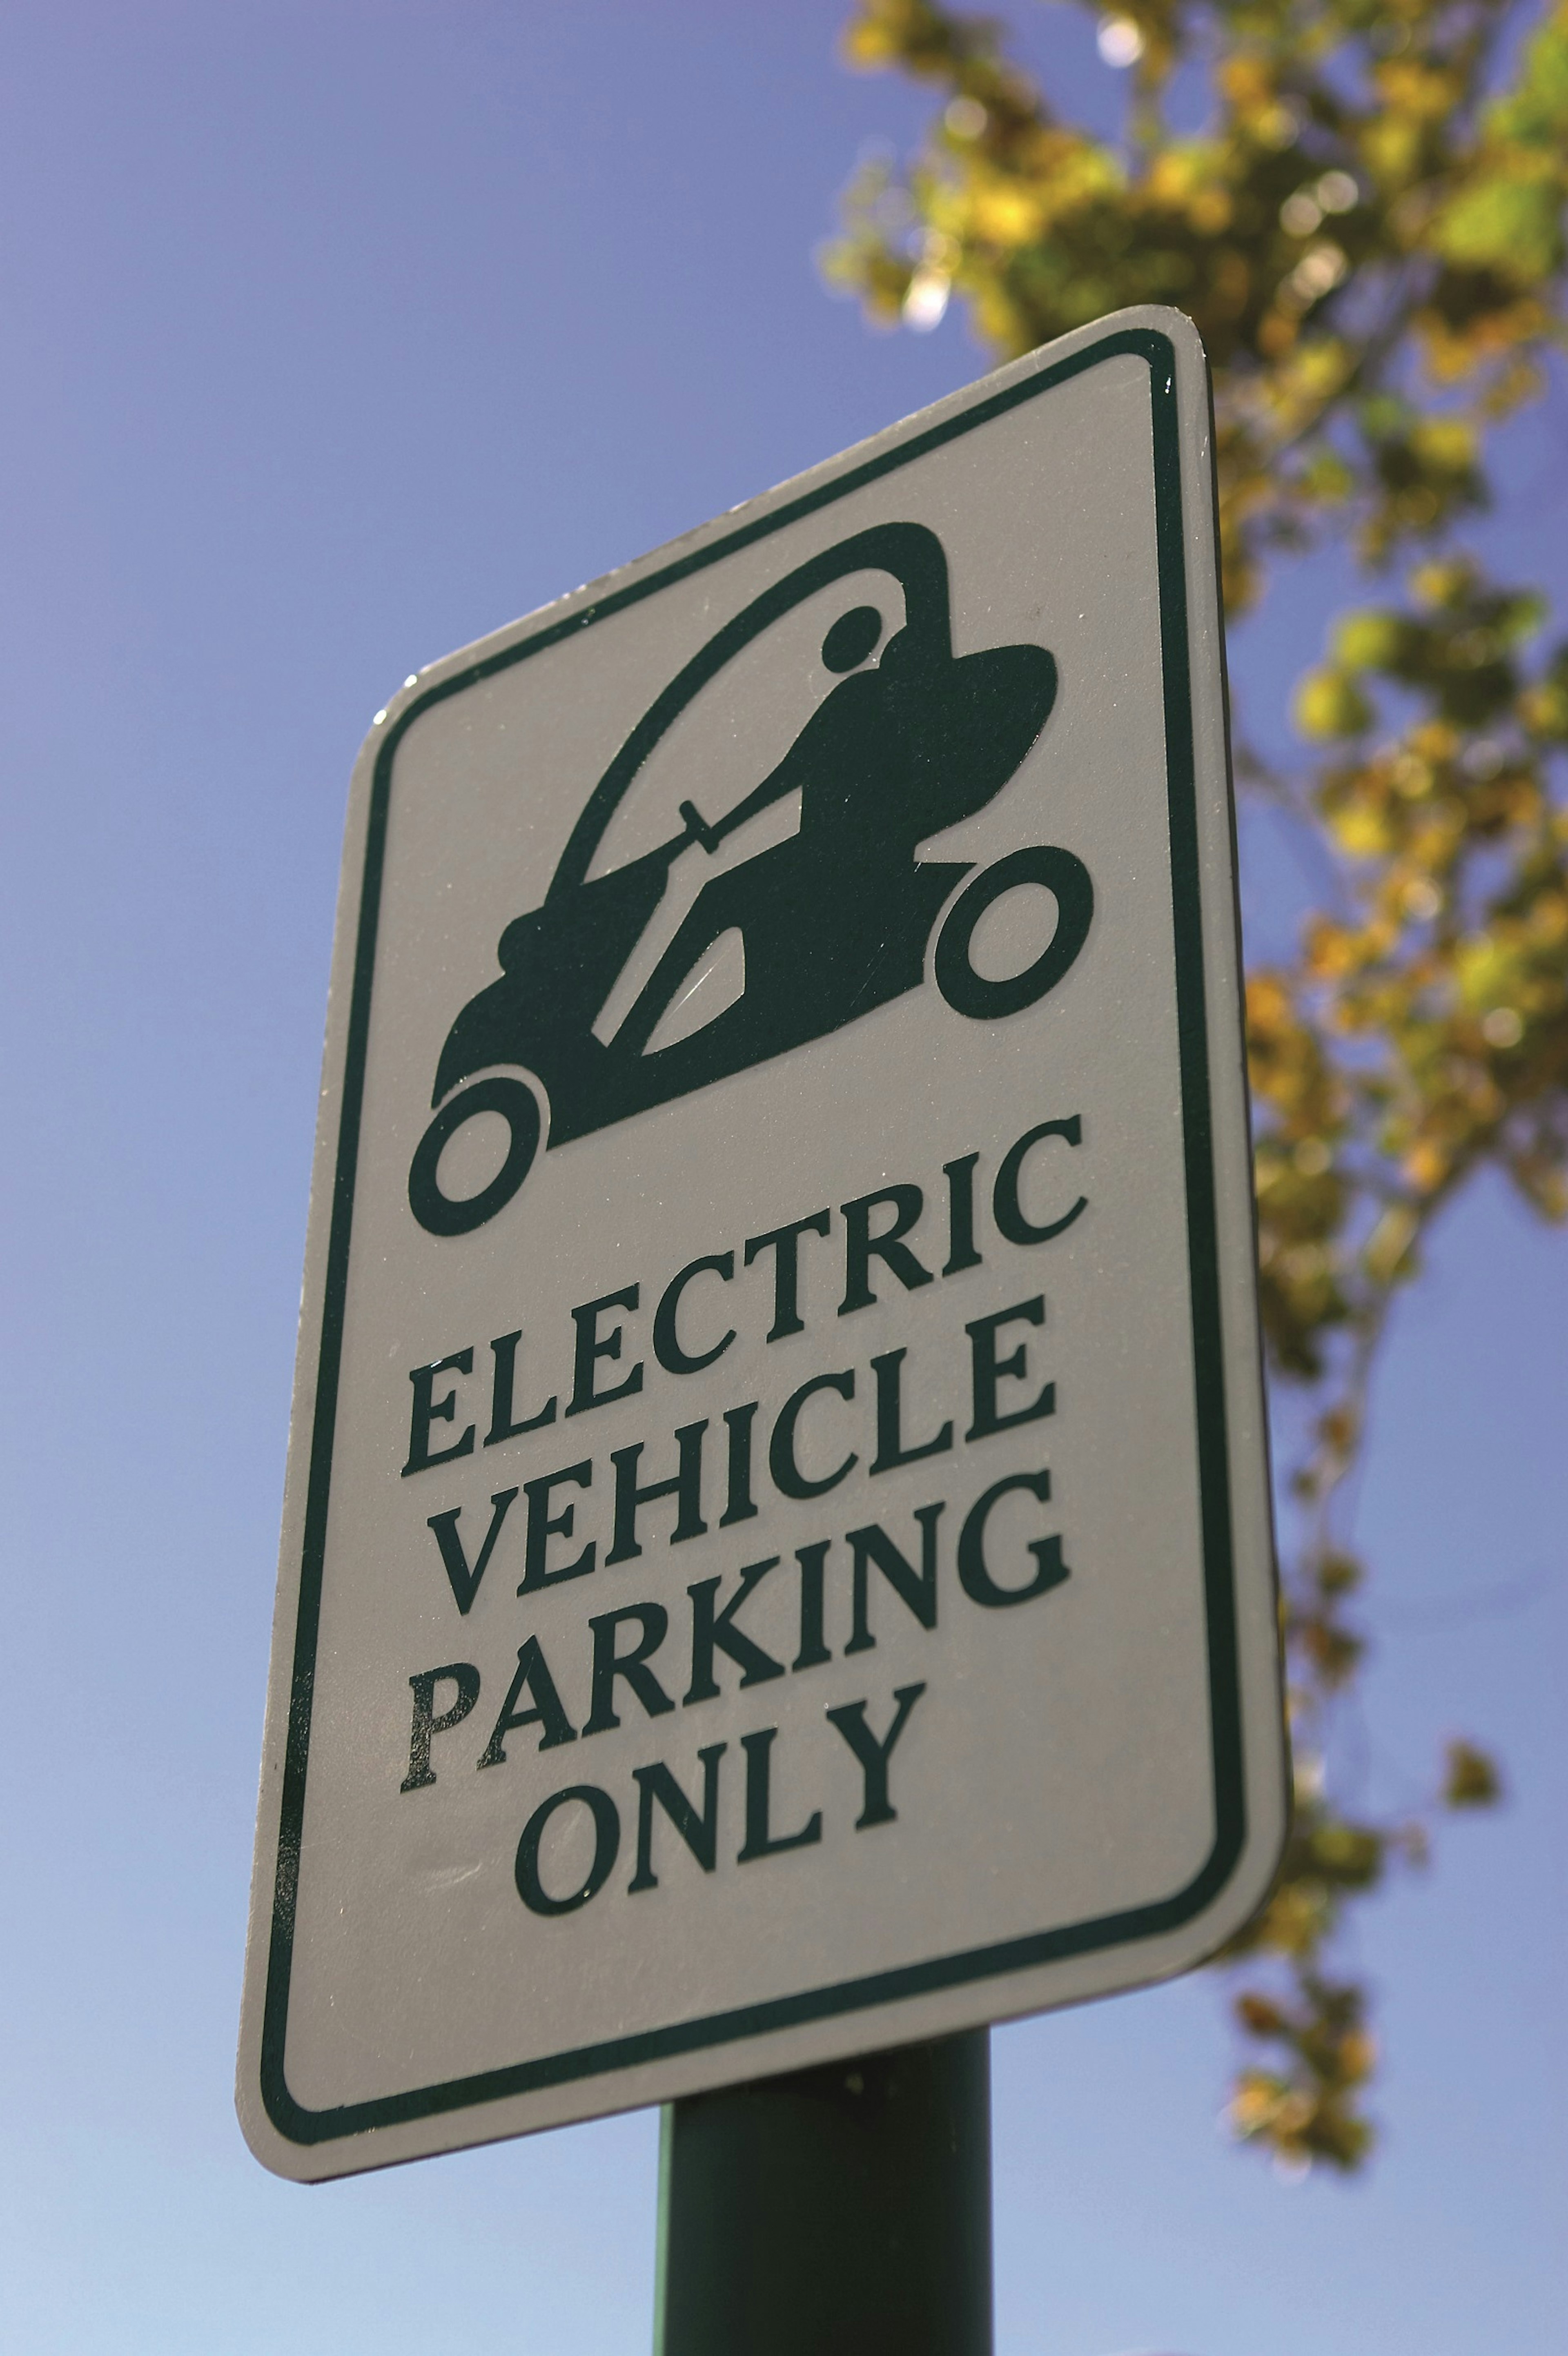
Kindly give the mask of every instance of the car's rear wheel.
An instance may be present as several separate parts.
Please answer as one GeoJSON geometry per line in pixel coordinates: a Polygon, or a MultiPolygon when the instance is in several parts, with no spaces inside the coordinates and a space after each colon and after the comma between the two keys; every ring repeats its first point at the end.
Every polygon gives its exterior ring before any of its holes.
{"type": "Polygon", "coordinates": [[[1089,871],[1076,855],[1059,847],[1025,846],[980,872],[963,889],[949,909],[937,938],[934,958],[935,980],[942,996],[955,1011],[973,1020],[993,1020],[1011,1015],[1038,1001],[1067,974],[1083,947],[1093,915],[1094,894],[1089,871]],[[976,969],[971,956],[973,936],[983,916],[1007,893],[1026,885],[1044,886],[1056,900],[1058,915],[1051,938],[1038,957],[1015,974],[993,980],[976,969]]]}

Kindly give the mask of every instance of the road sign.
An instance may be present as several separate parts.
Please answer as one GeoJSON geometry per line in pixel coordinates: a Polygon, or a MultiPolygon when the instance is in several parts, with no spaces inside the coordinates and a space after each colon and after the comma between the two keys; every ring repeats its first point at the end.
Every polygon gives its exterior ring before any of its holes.
{"type": "Polygon", "coordinates": [[[1261,1392],[1206,364],[1186,320],[1143,309],[1071,336],[666,549],[418,675],[375,721],[351,792],[309,1237],[240,2071],[241,2117],[257,2155],[287,2176],[327,2177],[1025,2013],[1181,1971],[1211,1952],[1260,1902],[1283,1837],[1283,1750],[1261,1392]]]}

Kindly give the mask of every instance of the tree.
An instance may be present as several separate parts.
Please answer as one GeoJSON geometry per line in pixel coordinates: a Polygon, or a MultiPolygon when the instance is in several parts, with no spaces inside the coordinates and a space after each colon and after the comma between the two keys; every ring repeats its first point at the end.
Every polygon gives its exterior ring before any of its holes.
{"type": "Polygon", "coordinates": [[[1347,1537],[1347,1482],[1362,1451],[1369,1375],[1396,1294],[1416,1276],[1434,1220],[1481,1169],[1496,1169],[1546,1218],[1568,1214],[1568,820],[1558,763],[1568,744],[1568,644],[1543,645],[1544,600],[1488,578],[1463,535],[1487,500],[1488,437],[1542,388],[1564,327],[1564,209],[1568,197],[1568,4],[1526,14],[1503,0],[1122,0],[1098,23],[1101,55],[1129,73],[1123,135],[1107,142],[1061,117],[989,20],[918,0],[861,0],[843,37],[852,64],[911,75],[940,102],[924,149],[905,172],[868,166],[853,183],[827,273],[879,319],[929,325],[956,293],[990,353],[1003,360],[1129,303],[1169,302],[1196,319],[1213,364],[1225,598],[1233,616],[1257,601],[1273,562],[1337,539],[1379,586],[1378,601],[1339,619],[1324,661],[1298,683],[1294,721],[1312,754],[1283,773],[1240,744],[1237,777],[1310,836],[1331,882],[1290,963],[1251,968],[1247,990],[1263,1323],[1272,1368],[1299,1393],[1305,1438],[1283,1498],[1283,1612],[1296,1781],[1295,1826],[1272,1900],[1226,1957],[1244,2051],[1230,2097],[1233,2126],[1287,2166],[1358,2167],[1373,2139],[1365,2103],[1376,2060],[1366,1993],[1337,1954],[1347,1915],[1400,1862],[1423,1859],[1434,1813],[1494,1802],[1498,1772],[1475,1744],[1450,1743],[1426,1812],[1407,1823],[1348,1812],[1336,1799],[1336,1738],[1366,1646],[1355,1603],[1367,1572],[1347,1537]],[[1205,75],[1211,116],[1197,136],[1172,130],[1165,102],[1178,67],[1205,75]]]}

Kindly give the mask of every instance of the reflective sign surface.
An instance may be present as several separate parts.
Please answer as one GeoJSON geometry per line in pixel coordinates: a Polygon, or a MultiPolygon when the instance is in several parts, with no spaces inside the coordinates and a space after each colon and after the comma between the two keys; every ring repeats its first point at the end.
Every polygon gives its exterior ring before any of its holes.
{"type": "Polygon", "coordinates": [[[288,2175],[332,2175],[1110,1991],[1200,1961],[1262,1898],[1283,1837],[1283,1790],[1204,361],[1185,320],[1147,311],[1101,323],[420,677],[372,729],[351,800],[311,1226],[240,2074],[241,2116],[258,2156],[288,2175]]]}

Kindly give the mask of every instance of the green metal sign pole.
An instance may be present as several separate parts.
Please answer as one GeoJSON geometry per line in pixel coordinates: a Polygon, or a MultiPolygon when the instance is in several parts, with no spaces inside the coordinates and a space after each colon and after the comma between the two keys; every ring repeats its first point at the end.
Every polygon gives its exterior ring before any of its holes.
{"type": "Polygon", "coordinates": [[[663,2110],[654,2356],[992,2356],[989,2034],[983,2029],[682,2099],[663,2110]]]}

